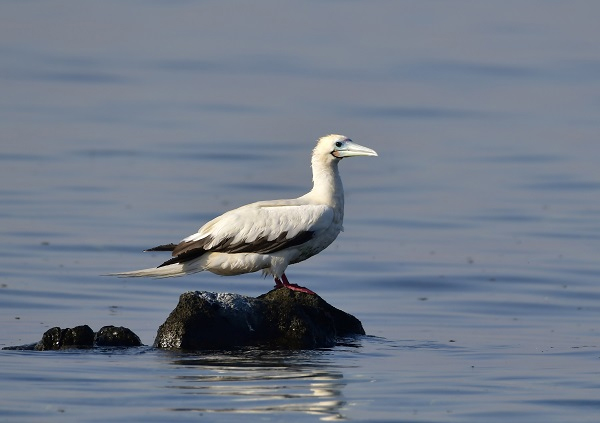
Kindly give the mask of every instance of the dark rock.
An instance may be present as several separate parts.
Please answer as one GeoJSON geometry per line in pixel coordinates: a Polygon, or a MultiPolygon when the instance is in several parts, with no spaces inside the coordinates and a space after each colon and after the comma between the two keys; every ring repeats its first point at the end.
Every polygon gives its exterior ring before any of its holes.
{"type": "Polygon", "coordinates": [[[254,310],[258,308],[258,300],[234,294],[202,292],[188,292],[181,295],[178,304],[163,324],[159,327],[154,346],[160,348],[191,349],[215,349],[248,344],[253,335],[254,329],[262,324],[254,319],[257,314],[254,310]]]}
{"type": "Polygon", "coordinates": [[[124,327],[104,326],[95,334],[94,341],[95,346],[102,347],[133,347],[142,346],[141,340],[134,332],[129,329],[124,327]]]}
{"type": "Polygon", "coordinates": [[[258,346],[279,349],[307,349],[334,346],[337,338],[352,335],[365,335],[364,329],[358,319],[330,305],[318,296],[296,292],[286,289],[277,289],[256,298],[227,293],[191,292],[185,293],[181,296],[178,304],[158,331],[154,346],[160,348],[195,350],[229,348],[247,346],[258,346]]]}
{"type": "Polygon", "coordinates": [[[50,329],[44,333],[41,340],[37,343],[18,346],[10,346],[1,348],[4,350],[35,350],[39,351],[52,350],[77,349],[87,349],[95,346],[102,347],[135,347],[143,345],[138,336],[129,329],[124,327],[106,326],[102,328],[95,334],[88,325],[84,325],[71,328],[62,329],[59,327],[55,327],[50,329]]]}
{"type": "MultiPolygon", "coordinates": [[[[334,346],[340,337],[365,334],[361,322],[354,317],[330,305],[318,296],[282,289],[277,289],[255,298],[227,293],[189,292],[181,295],[179,303],[159,329],[154,344],[158,348],[193,350],[217,349],[253,346],[275,349],[308,349],[334,346]]],[[[78,349],[98,347],[135,347],[143,345],[138,336],[125,327],[105,326],[95,334],[89,326],[84,325],[65,329],[58,327],[48,329],[38,343],[12,347],[4,347],[3,349],[44,351],[49,350],[78,349]]]]}
{"type": "Polygon", "coordinates": [[[83,325],[72,328],[63,329],[56,327],[50,329],[44,333],[42,338],[36,345],[34,349],[38,351],[67,349],[72,348],[89,348],[93,347],[94,337],[94,333],[90,327],[86,325],[83,325]]]}
{"type": "Polygon", "coordinates": [[[332,306],[317,295],[311,295],[292,291],[288,289],[276,289],[257,298],[262,301],[264,308],[263,312],[267,326],[269,338],[267,344],[272,347],[288,349],[298,349],[327,347],[334,346],[337,338],[353,335],[366,335],[361,322],[355,317],[332,306]]]}

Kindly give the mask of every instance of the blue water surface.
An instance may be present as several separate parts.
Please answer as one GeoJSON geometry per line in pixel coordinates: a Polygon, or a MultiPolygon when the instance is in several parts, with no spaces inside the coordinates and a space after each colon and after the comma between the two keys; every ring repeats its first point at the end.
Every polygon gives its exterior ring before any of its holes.
{"type": "Polygon", "coordinates": [[[600,165],[600,26],[600,3],[592,1],[416,2],[363,1],[289,2],[6,1],[0,8],[0,347],[36,342],[51,327],[116,325],[132,328],[147,346],[131,349],[45,352],[0,351],[0,422],[192,421],[311,421],[322,420],[434,422],[597,422],[600,418],[600,165]],[[311,187],[309,157],[317,137],[333,132],[344,134],[378,151],[380,157],[343,160],[340,166],[346,192],[345,230],[327,251],[287,270],[291,280],[316,290],[326,301],[360,318],[368,336],[341,340],[335,348],[312,351],[211,351],[196,354],[151,349],[157,329],[187,290],[202,290],[261,295],[273,284],[256,274],[225,278],[206,273],[168,280],[124,280],[100,275],[155,266],[165,259],[164,253],[141,253],[145,248],[182,239],[221,212],[252,201],[301,196],[311,187]]]}

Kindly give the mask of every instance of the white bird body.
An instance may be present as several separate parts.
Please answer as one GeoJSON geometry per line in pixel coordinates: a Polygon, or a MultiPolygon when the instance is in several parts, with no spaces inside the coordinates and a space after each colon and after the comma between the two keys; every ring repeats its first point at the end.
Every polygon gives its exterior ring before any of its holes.
{"type": "Polygon", "coordinates": [[[343,229],[344,199],[343,187],[338,170],[338,163],[344,157],[363,155],[377,156],[376,151],[357,145],[343,135],[330,135],[320,138],[313,152],[311,163],[313,174],[313,189],[301,197],[294,199],[255,202],[227,212],[206,223],[195,233],[185,238],[177,245],[171,244],[153,248],[148,251],[172,250],[173,257],[158,267],[114,274],[123,277],[174,277],[206,270],[219,275],[229,276],[260,271],[273,276],[278,287],[285,286],[291,289],[312,293],[309,289],[289,284],[284,273],[288,265],[303,261],[321,252],[332,243],[343,229]]]}

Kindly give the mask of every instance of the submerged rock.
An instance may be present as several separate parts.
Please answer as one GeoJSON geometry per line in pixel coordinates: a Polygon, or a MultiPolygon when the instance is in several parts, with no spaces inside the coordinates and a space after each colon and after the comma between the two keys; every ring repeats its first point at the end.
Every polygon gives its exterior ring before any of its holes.
{"type": "Polygon", "coordinates": [[[158,331],[154,346],[158,348],[196,350],[229,348],[247,346],[258,346],[277,349],[306,349],[334,346],[337,338],[352,335],[365,335],[364,330],[360,321],[354,317],[330,305],[318,296],[296,292],[286,289],[275,289],[257,298],[228,293],[190,292],[182,294],[178,304],[158,331]]]}
{"type": "Polygon", "coordinates": [[[66,328],[54,327],[46,331],[39,342],[25,345],[4,347],[3,350],[33,350],[40,351],[73,349],[87,349],[95,347],[134,347],[143,345],[137,335],[128,328],[111,326],[106,326],[102,328],[96,333],[87,325],[83,325],[72,328],[66,328]]]}
{"type": "Polygon", "coordinates": [[[98,347],[135,347],[143,345],[139,337],[134,332],[129,329],[124,327],[104,326],[94,335],[94,345],[98,347]]]}
{"type": "Polygon", "coordinates": [[[71,328],[62,329],[59,327],[55,327],[50,329],[44,333],[41,340],[35,345],[34,349],[38,351],[53,350],[68,349],[89,348],[93,347],[94,333],[92,329],[86,325],[82,325],[71,328]]]}

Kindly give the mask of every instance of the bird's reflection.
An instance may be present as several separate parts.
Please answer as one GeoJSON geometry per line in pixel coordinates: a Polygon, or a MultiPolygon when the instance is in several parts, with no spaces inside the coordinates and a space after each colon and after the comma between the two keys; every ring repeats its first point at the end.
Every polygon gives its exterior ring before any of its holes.
{"type": "MultiPolygon", "coordinates": [[[[334,368],[330,360],[331,350],[301,352],[293,352],[254,350],[245,349],[237,351],[203,353],[186,355],[180,354],[172,360],[172,364],[178,368],[174,379],[169,381],[169,387],[180,390],[191,397],[180,407],[172,407],[171,411],[185,411],[203,413],[233,413],[250,414],[263,413],[267,414],[304,413],[319,415],[321,420],[346,420],[342,413],[346,404],[343,397],[343,390],[346,384],[342,372],[334,368]]],[[[347,344],[336,348],[336,353],[341,349],[356,349],[357,344],[347,344]]]]}

